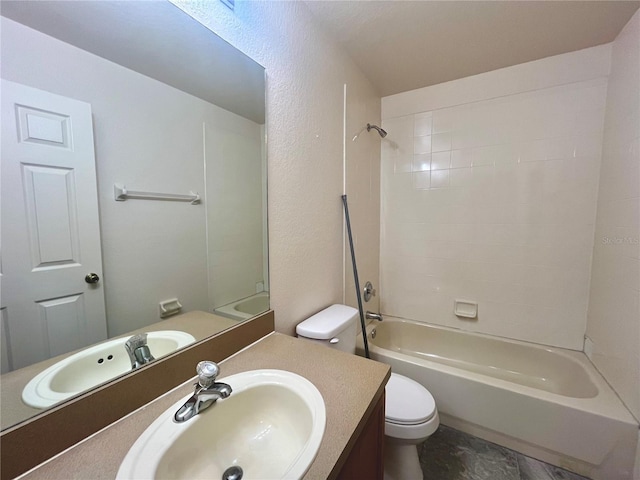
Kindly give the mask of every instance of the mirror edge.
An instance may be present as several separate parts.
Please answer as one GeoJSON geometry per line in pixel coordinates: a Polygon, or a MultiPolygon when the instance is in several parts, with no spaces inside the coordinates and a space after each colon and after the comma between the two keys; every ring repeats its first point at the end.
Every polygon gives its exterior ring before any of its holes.
{"type": "Polygon", "coordinates": [[[2,448],[2,462],[0,466],[0,479],[8,480],[24,473],[146,404],[192,377],[197,362],[206,358],[218,362],[274,331],[275,316],[272,309],[264,313],[230,328],[220,334],[209,337],[161,359],[138,371],[105,384],[80,396],[7,429],[0,434],[0,444],[2,448]]]}

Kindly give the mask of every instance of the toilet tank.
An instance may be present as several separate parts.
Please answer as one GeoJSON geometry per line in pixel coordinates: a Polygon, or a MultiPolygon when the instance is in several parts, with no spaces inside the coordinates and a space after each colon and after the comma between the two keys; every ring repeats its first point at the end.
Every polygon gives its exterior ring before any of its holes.
{"type": "Polygon", "coordinates": [[[349,353],[354,354],[355,352],[358,310],[352,307],[344,305],[335,304],[310,317],[297,325],[296,332],[298,337],[307,340],[349,353]]]}

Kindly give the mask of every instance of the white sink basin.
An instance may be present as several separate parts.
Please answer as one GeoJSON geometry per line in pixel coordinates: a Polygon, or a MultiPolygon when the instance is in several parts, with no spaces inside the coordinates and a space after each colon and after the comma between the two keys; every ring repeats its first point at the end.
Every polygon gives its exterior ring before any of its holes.
{"type": "Polygon", "coordinates": [[[168,409],[147,428],[130,449],[119,469],[116,479],[222,479],[224,471],[237,465],[243,469],[243,480],[258,479],[297,479],[303,476],[316,456],[324,433],[326,418],[324,402],[320,393],[312,383],[297,374],[279,370],[253,370],[217,380],[228,384],[234,389],[229,397],[216,403],[184,423],[176,423],[173,418],[175,413],[189,397],[185,398],[168,409]]]}
{"type": "MultiPolygon", "coordinates": [[[[22,393],[22,399],[29,406],[37,408],[46,408],[110,380],[131,370],[131,363],[124,345],[130,336],[115,339],[89,347],[58,362],[34,377],[25,387],[22,393]]],[[[147,344],[153,356],[159,358],[195,341],[194,337],[186,332],[167,330],[147,333],[147,344]]]]}

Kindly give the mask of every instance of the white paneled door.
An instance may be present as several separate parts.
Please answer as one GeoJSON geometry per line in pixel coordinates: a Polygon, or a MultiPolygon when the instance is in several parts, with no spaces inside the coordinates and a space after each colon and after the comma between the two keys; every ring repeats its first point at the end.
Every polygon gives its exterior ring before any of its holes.
{"type": "Polygon", "coordinates": [[[86,103],[8,81],[2,80],[1,219],[2,266],[1,302],[4,324],[2,345],[9,351],[2,354],[12,370],[103,340],[107,337],[104,295],[102,285],[102,266],[91,106],[86,103]]]}

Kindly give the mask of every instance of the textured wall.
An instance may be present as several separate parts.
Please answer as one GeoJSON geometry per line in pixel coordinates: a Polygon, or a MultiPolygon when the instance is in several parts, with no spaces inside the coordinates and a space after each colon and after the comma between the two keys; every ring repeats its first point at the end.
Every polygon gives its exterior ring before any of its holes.
{"type": "Polygon", "coordinates": [[[637,12],[613,44],[611,68],[607,98],[602,163],[600,179],[587,332],[593,343],[592,359],[635,416],[640,419],[640,12],[637,12]]]}
{"type": "Polygon", "coordinates": [[[609,47],[598,47],[584,51],[553,57],[383,99],[383,126],[390,132],[382,147],[382,230],[381,253],[382,311],[387,314],[491,334],[581,350],[585,328],[605,99],[609,47]],[[453,312],[455,299],[479,302],[477,320],[458,318],[453,312]],[[404,116],[387,117],[386,112],[404,112],[404,116]]]}
{"type": "Polygon", "coordinates": [[[370,84],[343,50],[318,27],[303,2],[237,2],[234,13],[219,2],[199,1],[174,1],[182,8],[267,69],[267,102],[269,238],[270,246],[269,259],[271,304],[276,313],[276,327],[279,332],[293,333],[298,322],[328,305],[343,301],[343,238],[341,197],[343,186],[343,87],[346,82],[350,91],[372,91],[370,84]]]}

